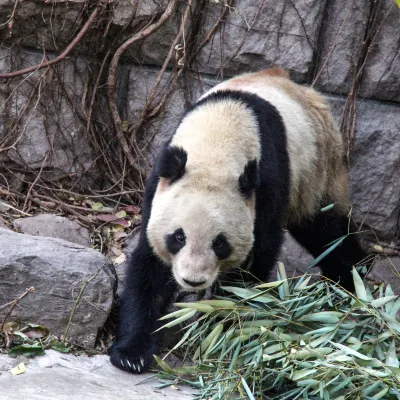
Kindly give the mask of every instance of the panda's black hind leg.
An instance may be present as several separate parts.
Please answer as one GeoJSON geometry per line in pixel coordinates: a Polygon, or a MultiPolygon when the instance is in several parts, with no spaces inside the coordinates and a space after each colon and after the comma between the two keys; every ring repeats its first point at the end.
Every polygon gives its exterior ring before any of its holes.
{"type": "MultiPolygon", "coordinates": [[[[324,212],[319,212],[314,218],[304,221],[300,224],[289,227],[289,230],[294,238],[316,258],[325,251],[336,240],[344,236],[349,232],[355,232],[355,226],[349,221],[348,216],[334,208],[324,212]]],[[[366,254],[361,247],[356,234],[350,234],[334,250],[321,260],[318,264],[322,270],[322,275],[338,283],[346,289],[353,292],[354,290],[353,278],[351,273],[352,267],[366,258],[366,254]]]]}

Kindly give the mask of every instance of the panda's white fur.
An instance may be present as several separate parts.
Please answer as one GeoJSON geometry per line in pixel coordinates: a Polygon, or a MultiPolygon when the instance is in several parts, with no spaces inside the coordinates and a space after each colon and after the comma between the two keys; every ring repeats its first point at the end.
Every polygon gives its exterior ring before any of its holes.
{"type": "Polygon", "coordinates": [[[190,113],[183,119],[170,144],[181,147],[189,154],[185,174],[181,179],[170,186],[161,179],[154,197],[147,232],[150,243],[165,263],[172,266],[175,279],[183,288],[194,289],[182,280],[184,279],[194,282],[205,281],[196,289],[202,289],[211,285],[220,271],[242,263],[251,249],[253,242],[254,218],[254,201],[244,199],[237,189],[239,178],[249,160],[260,159],[260,144],[258,126],[255,117],[244,105],[234,101],[228,101],[221,103],[209,103],[190,113]],[[219,261],[211,248],[211,240],[221,233],[236,232],[229,237],[234,252],[228,260],[219,261]],[[176,255],[171,255],[165,245],[165,234],[173,231],[182,226],[188,240],[186,246],[176,255]],[[227,159],[226,154],[233,155],[227,159]]]}

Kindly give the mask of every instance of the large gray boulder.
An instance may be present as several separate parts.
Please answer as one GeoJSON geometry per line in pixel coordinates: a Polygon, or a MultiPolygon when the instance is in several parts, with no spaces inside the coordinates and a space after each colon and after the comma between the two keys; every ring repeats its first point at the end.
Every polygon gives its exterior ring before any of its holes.
{"type": "MultiPolygon", "coordinates": [[[[3,148],[8,150],[3,152],[2,157],[6,154],[9,160],[24,168],[38,169],[44,167],[41,176],[51,180],[57,179],[60,175],[69,174],[78,175],[90,169],[95,161],[86,131],[86,127],[79,115],[82,111],[79,106],[84,93],[87,70],[86,60],[79,58],[74,62],[65,60],[57,64],[56,71],[51,77],[47,74],[40,78],[42,71],[36,72],[30,75],[29,79],[24,78],[19,82],[15,80],[15,85],[0,85],[0,92],[7,101],[0,103],[0,139],[6,139],[2,144],[3,148]],[[36,92],[32,87],[40,87],[40,92],[36,92]]],[[[21,50],[18,54],[7,49],[0,49],[0,71],[5,72],[40,64],[43,58],[42,52],[21,50]],[[17,64],[14,59],[20,60],[17,64]]]]}
{"type": "MultiPolygon", "coordinates": [[[[243,0],[237,0],[233,8],[229,8],[227,13],[221,24],[222,28],[217,32],[214,38],[207,43],[201,51],[195,65],[197,71],[225,76],[265,68],[274,64],[284,66],[291,71],[296,79],[305,81],[312,69],[325,4],[325,0],[304,0],[293,2],[283,2],[243,0]]],[[[178,31],[180,19],[173,15],[166,24],[139,43],[132,46],[128,51],[128,55],[137,62],[161,66],[178,31]]],[[[225,2],[209,1],[204,10],[198,12],[195,17],[203,16],[203,21],[198,33],[204,40],[217,21],[221,19],[221,14],[227,6],[225,2]]],[[[123,0],[121,5],[117,6],[117,15],[121,15],[121,7],[127,11],[125,15],[133,12],[128,0],[123,0]]],[[[146,9],[149,15],[156,9],[152,1],[146,9]]],[[[161,1],[162,6],[157,9],[162,10],[166,3],[161,1]]]]}
{"type": "Polygon", "coordinates": [[[18,228],[23,233],[35,236],[40,236],[57,238],[61,239],[84,246],[90,247],[90,233],[88,229],[80,225],[76,222],[64,217],[50,214],[41,214],[31,217],[19,218],[13,221],[14,226],[18,228]]]}
{"type": "MultiPolygon", "coordinates": [[[[355,215],[359,222],[365,221],[364,227],[370,226],[378,235],[381,239],[394,240],[395,234],[399,232],[400,198],[400,106],[385,104],[378,101],[366,100],[357,102],[356,107],[357,117],[355,127],[354,142],[351,149],[350,172],[350,178],[352,197],[352,203],[356,206],[355,215]]],[[[337,97],[329,97],[334,115],[339,123],[346,100],[337,97]]]]}
{"type": "MultiPolygon", "coordinates": [[[[112,304],[115,281],[104,256],[100,253],[92,249],[59,239],[32,236],[13,232],[0,228],[0,304],[5,304],[19,297],[29,287],[33,286],[36,290],[19,302],[9,319],[22,323],[39,323],[46,326],[52,334],[63,336],[76,301],[77,307],[70,328],[67,339],[88,347],[93,347],[99,330],[104,324],[109,314],[112,304]],[[85,283],[87,285],[79,302],[78,295],[85,283]]],[[[1,322],[8,310],[7,306],[0,311],[1,322]]]]}
{"type": "Polygon", "coordinates": [[[399,42],[400,10],[395,1],[389,0],[384,0],[378,13],[379,16],[377,29],[372,42],[370,50],[366,59],[362,82],[360,90],[360,95],[364,97],[381,99],[400,102],[400,65],[399,42]]]}
{"type": "Polygon", "coordinates": [[[335,93],[346,93],[350,91],[353,78],[362,47],[369,14],[369,9],[368,0],[330,0],[327,3],[319,39],[320,48],[314,74],[316,87],[325,91],[335,93]]]}

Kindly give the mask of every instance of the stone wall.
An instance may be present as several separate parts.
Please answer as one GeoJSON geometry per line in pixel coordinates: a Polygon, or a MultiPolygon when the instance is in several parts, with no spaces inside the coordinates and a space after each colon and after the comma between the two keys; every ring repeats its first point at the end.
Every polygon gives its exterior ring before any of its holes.
{"type": "MultiPolygon", "coordinates": [[[[179,66],[177,61],[190,46],[185,37],[205,42],[189,65],[190,69],[175,84],[176,88],[160,117],[152,120],[140,134],[149,144],[146,158],[150,167],[161,144],[171,136],[187,104],[212,85],[231,75],[276,65],[287,68],[296,82],[314,85],[328,97],[338,123],[350,137],[350,174],[354,205],[361,211],[357,218],[374,231],[394,255],[400,246],[400,12],[394,0],[287,0],[278,2],[271,0],[202,1],[193,0],[194,15],[188,16],[194,25],[195,33],[186,31],[170,61],[160,83],[160,88],[168,87],[179,66]],[[213,33],[213,28],[219,20],[223,21],[213,33]]],[[[94,73],[88,54],[104,57],[108,48],[114,48],[137,29],[162,13],[168,2],[164,0],[143,0],[137,9],[130,0],[112,2],[70,55],[53,67],[8,80],[0,81],[0,161],[3,166],[17,165],[22,174],[27,170],[39,170],[46,158],[46,168],[43,172],[50,180],[61,174],[97,174],[95,153],[87,129],[88,110],[85,105],[90,94],[85,83],[94,73]]],[[[7,72],[42,63],[45,48],[45,56],[51,58],[60,53],[72,41],[97,2],[88,0],[52,1],[27,0],[16,4],[14,0],[0,0],[0,72],[7,72]]],[[[129,48],[120,64],[119,73],[118,108],[124,119],[130,122],[138,120],[179,28],[186,2],[181,0],[177,10],[161,28],[129,48]]],[[[108,114],[106,93],[94,104],[108,114]]],[[[98,126],[107,126],[107,119],[98,126]]],[[[375,235],[369,235],[375,243],[375,235]]]]}

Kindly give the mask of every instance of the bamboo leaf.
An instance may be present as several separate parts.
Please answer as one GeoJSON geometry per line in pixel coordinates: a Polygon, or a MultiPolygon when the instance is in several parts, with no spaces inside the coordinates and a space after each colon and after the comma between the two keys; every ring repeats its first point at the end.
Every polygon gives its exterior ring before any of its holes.
{"type": "Polygon", "coordinates": [[[356,294],[358,298],[359,299],[363,301],[368,301],[368,298],[366,290],[363,282],[355,267],[353,267],[352,271],[355,288],[356,294]]]}
{"type": "Polygon", "coordinates": [[[341,350],[344,354],[348,355],[352,355],[363,360],[372,360],[372,358],[358,352],[348,347],[338,343],[331,342],[332,344],[333,345],[341,350]]]}
{"type": "Polygon", "coordinates": [[[329,311],[321,311],[323,312],[318,312],[311,314],[302,316],[299,320],[304,322],[307,321],[311,321],[325,323],[334,324],[338,323],[340,319],[343,315],[341,312],[329,311]]]}
{"type": "Polygon", "coordinates": [[[189,302],[187,303],[175,303],[175,307],[176,306],[179,308],[188,308],[193,309],[200,312],[210,312],[214,311],[214,306],[213,308],[210,304],[206,304],[199,302],[189,302]]]}
{"type": "Polygon", "coordinates": [[[386,357],[386,365],[389,366],[399,368],[399,361],[396,352],[396,344],[394,339],[393,339],[389,346],[386,357]]]}
{"type": "Polygon", "coordinates": [[[179,324],[187,320],[195,315],[197,311],[195,310],[191,310],[193,311],[190,311],[178,318],[164,325],[155,331],[156,332],[160,330],[165,328],[169,328],[179,324]]]}
{"type": "Polygon", "coordinates": [[[326,250],[322,253],[310,264],[308,268],[311,268],[315,266],[323,259],[328,255],[337,247],[342,244],[342,243],[347,236],[347,235],[339,239],[326,250]]]}

